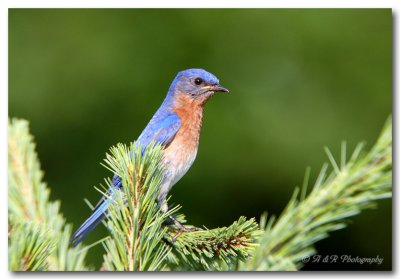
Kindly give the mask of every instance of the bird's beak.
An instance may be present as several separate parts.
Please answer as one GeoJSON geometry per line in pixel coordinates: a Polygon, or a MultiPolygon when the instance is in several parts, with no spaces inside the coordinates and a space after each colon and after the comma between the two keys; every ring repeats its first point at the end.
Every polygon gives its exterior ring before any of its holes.
{"type": "Polygon", "coordinates": [[[211,90],[215,92],[222,92],[229,93],[229,90],[226,88],[222,86],[218,85],[214,85],[210,87],[210,91],[211,90]]]}

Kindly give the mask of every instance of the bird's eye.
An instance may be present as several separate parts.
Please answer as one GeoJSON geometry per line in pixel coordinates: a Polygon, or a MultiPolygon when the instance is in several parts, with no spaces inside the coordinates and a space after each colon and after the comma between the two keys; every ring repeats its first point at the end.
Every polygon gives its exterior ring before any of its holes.
{"type": "Polygon", "coordinates": [[[203,82],[204,81],[200,78],[196,78],[194,81],[195,84],[198,85],[202,84],[203,82]]]}

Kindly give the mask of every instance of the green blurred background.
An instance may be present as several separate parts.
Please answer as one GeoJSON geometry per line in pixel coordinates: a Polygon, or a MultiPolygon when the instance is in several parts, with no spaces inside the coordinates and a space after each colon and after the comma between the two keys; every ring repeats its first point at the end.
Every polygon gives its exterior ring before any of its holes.
{"type": "MultiPolygon", "coordinates": [[[[99,164],[110,146],[120,142],[127,143],[136,139],[162,101],[175,74],[182,69],[200,67],[213,72],[232,93],[228,95],[218,94],[207,104],[197,159],[189,172],[171,191],[173,204],[181,204],[190,224],[211,227],[229,225],[241,215],[258,218],[263,211],[278,215],[287,203],[295,186],[301,184],[306,166],[311,166],[314,180],[326,159],[322,146],[328,146],[337,156],[341,140],[346,140],[351,150],[358,141],[366,141],[368,148],[372,146],[391,110],[392,100],[392,10],[386,9],[146,9],[10,9],[9,14],[9,116],[29,119],[31,125],[45,177],[52,190],[52,198],[61,200],[63,213],[76,229],[91,213],[83,199],[87,198],[94,203],[101,197],[94,187],[111,174],[99,164]]],[[[391,226],[391,200],[379,202],[377,210],[369,210],[356,217],[347,229],[336,232],[316,245],[320,255],[348,255],[363,257],[384,257],[383,265],[350,264],[306,265],[304,269],[337,269],[384,270],[391,269],[392,241],[391,226]]],[[[102,261],[103,248],[99,244],[90,253],[89,261],[97,267],[102,261]]],[[[107,231],[100,225],[84,243],[91,243],[105,236],[107,231]]]]}

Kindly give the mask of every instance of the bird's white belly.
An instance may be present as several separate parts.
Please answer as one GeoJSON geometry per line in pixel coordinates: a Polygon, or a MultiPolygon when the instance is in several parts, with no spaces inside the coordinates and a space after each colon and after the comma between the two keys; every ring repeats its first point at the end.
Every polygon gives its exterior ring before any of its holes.
{"type": "Polygon", "coordinates": [[[158,202],[162,210],[166,212],[168,209],[166,198],[171,188],[185,175],[192,165],[195,159],[197,152],[197,147],[191,152],[184,152],[187,150],[180,149],[168,150],[168,147],[164,152],[163,164],[164,166],[164,177],[162,182],[160,186],[160,190],[158,196],[158,202]]]}
{"type": "Polygon", "coordinates": [[[165,185],[168,191],[185,175],[192,165],[196,157],[197,153],[197,148],[193,150],[187,150],[178,147],[173,150],[167,150],[164,157],[165,175],[166,184],[170,185],[165,185]]]}

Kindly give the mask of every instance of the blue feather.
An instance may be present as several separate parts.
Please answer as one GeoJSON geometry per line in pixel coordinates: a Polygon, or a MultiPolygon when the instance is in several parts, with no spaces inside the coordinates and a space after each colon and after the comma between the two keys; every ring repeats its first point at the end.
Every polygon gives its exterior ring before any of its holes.
{"type": "Polygon", "coordinates": [[[107,210],[109,206],[110,202],[110,200],[105,200],[94,212],[80,227],[73,235],[71,238],[72,245],[75,247],[77,245],[100,223],[105,217],[105,213],[107,210]]]}
{"type": "Polygon", "coordinates": [[[173,139],[181,126],[181,121],[178,115],[174,113],[165,113],[165,110],[161,107],[154,116],[139,137],[138,142],[144,147],[148,146],[154,139],[155,144],[160,144],[164,146],[168,145],[173,139]]]}
{"type": "MultiPolygon", "coordinates": [[[[72,236],[70,241],[74,247],[78,245],[105,217],[109,206],[112,200],[114,195],[111,189],[108,191],[111,195],[111,199],[107,199],[106,200],[104,196],[99,202],[93,211],[92,215],[84,222],[72,236]]],[[[118,190],[121,188],[121,178],[115,175],[112,181],[114,188],[118,190]]]]}

